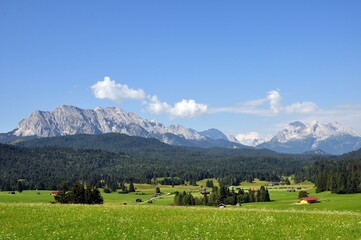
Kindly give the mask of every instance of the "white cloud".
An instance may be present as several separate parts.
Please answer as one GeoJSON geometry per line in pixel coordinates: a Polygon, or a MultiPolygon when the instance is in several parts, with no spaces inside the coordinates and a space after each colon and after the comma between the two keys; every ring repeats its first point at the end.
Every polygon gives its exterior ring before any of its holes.
{"type": "Polygon", "coordinates": [[[271,90],[273,91],[268,92],[267,99],[269,101],[270,109],[276,114],[280,113],[283,109],[282,104],[282,97],[279,92],[280,91],[275,90],[271,90]]]}
{"type": "Polygon", "coordinates": [[[148,101],[145,101],[144,104],[146,105],[147,109],[150,113],[159,115],[160,114],[164,112],[169,112],[171,108],[171,107],[168,103],[164,102],[161,102],[156,95],[152,96],[148,96],[148,101]]]}
{"type": "Polygon", "coordinates": [[[204,114],[207,113],[208,107],[206,104],[203,104],[195,102],[196,101],[192,99],[186,100],[188,99],[181,99],[183,100],[177,103],[173,106],[173,107],[169,109],[170,116],[174,118],[181,117],[186,117],[190,118],[199,116],[204,114]]]}
{"type": "Polygon", "coordinates": [[[183,99],[172,106],[166,102],[161,102],[156,95],[150,95],[146,97],[145,92],[141,89],[133,89],[129,88],[127,84],[121,84],[117,83],[113,80],[106,76],[103,81],[98,82],[91,87],[96,98],[103,99],[109,99],[119,103],[126,99],[132,99],[141,100],[143,104],[150,113],[158,115],[164,113],[168,114],[172,118],[191,118],[200,116],[208,112],[208,105],[199,103],[192,99],[183,99]]]}
{"type": "Polygon", "coordinates": [[[315,103],[311,102],[303,102],[301,103],[295,103],[285,107],[285,112],[290,113],[309,113],[314,112],[318,110],[318,106],[315,103]]]}
{"type": "Polygon", "coordinates": [[[242,144],[249,146],[253,146],[255,140],[260,138],[259,134],[256,132],[249,132],[251,133],[242,134],[238,134],[235,136],[238,141],[242,144]]]}
{"type": "Polygon", "coordinates": [[[314,112],[318,110],[318,106],[313,102],[298,102],[285,106],[282,105],[282,97],[279,90],[273,90],[269,92],[268,91],[267,100],[269,101],[270,109],[271,109],[273,113],[278,114],[283,112],[288,113],[309,113],[314,112]]]}
{"type": "Polygon", "coordinates": [[[273,90],[268,92],[266,98],[252,100],[242,103],[232,107],[211,108],[209,111],[211,113],[219,113],[223,112],[232,113],[239,113],[260,116],[271,116],[278,115],[284,113],[290,114],[292,113],[307,114],[317,112],[319,109],[317,105],[313,102],[299,102],[293,103],[289,105],[284,106],[282,103],[282,96],[279,90],[273,90]],[[266,104],[267,104],[268,102],[268,108],[266,104]]]}
{"type": "Polygon", "coordinates": [[[208,104],[199,103],[192,99],[183,99],[173,105],[160,101],[156,95],[152,95],[146,96],[145,92],[141,89],[134,89],[127,87],[129,85],[117,83],[106,76],[103,80],[98,82],[91,87],[96,98],[103,99],[109,99],[119,103],[126,99],[130,99],[141,100],[147,111],[153,114],[168,114],[170,118],[194,118],[205,114],[228,113],[236,113],[260,116],[272,116],[282,114],[290,114],[294,113],[305,114],[315,113],[319,110],[316,104],[312,102],[297,102],[284,106],[282,103],[282,97],[279,90],[270,90],[264,98],[250,100],[235,106],[229,106],[217,108],[209,108],[208,104]]]}
{"type": "Polygon", "coordinates": [[[125,99],[134,99],[141,100],[145,98],[145,94],[143,90],[141,89],[131,89],[125,84],[121,84],[117,83],[113,80],[106,76],[103,81],[99,81],[91,87],[96,98],[103,99],[109,99],[117,102],[121,102],[125,99]]]}
{"type": "Polygon", "coordinates": [[[165,102],[161,102],[156,95],[152,96],[148,96],[147,100],[143,103],[145,104],[148,111],[153,114],[157,114],[166,113],[172,118],[190,118],[197,117],[206,113],[207,113],[208,107],[208,106],[204,104],[198,103],[194,100],[190,99],[189,100],[185,99],[182,99],[182,101],[176,103],[172,106],[165,102]]]}

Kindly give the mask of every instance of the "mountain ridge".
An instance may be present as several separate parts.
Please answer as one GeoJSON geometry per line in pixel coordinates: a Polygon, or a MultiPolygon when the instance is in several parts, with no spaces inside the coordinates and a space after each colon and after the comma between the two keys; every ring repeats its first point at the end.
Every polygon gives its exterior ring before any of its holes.
{"type": "Polygon", "coordinates": [[[83,109],[73,106],[65,105],[61,105],[52,111],[36,111],[30,114],[28,118],[20,121],[17,128],[10,132],[0,134],[0,143],[7,143],[30,139],[82,134],[95,134],[118,133],[146,138],[155,138],[166,144],[178,146],[197,147],[210,148],[214,147],[231,148],[251,148],[255,147],[259,149],[266,148],[277,152],[284,153],[299,154],[317,152],[316,150],[330,154],[337,155],[356,150],[361,148],[361,137],[351,128],[344,127],[339,123],[334,121],[327,124],[323,124],[315,120],[308,123],[303,123],[299,121],[292,122],[282,130],[278,132],[275,136],[264,139],[254,139],[251,146],[242,145],[232,134],[227,136],[219,130],[213,128],[199,132],[191,128],[187,128],[178,124],[174,125],[166,126],[156,120],[150,120],[144,119],[132,112],[127,112],[120,108],[112,107],[89,109],[83,109]]]}
{"type": "Polygon", "coordinates": [[[322,124],[315,120],[305,124],[299,121],[293,122],[286,127],[269,140],[255,146],[258,148],[267,148],[279,152],[300,154],[306,152],[311,152],[316,150],[320,150],[326,153],[337,155],[356,150],[361,148],[361,137],[351,128],[346,128],[337,122],[331,122],[327,124],[322,124]]]}
{"type": "Polygon", "coordinates": [[[0,142],[6,143],[21,138],[40,137],[38,138],[83,134],[123,133],[132,136],[137,136],[147,138],[156,138],[163,142],[171,145],[201,147],[249,148],[235,141],[229,141],[221,131],[214,129],[209,131],[224,136],[212,138],[193,129],[184,127],[180,125],[171,125],[167,127],[155,120],[150,121],[142,118],[136,114],[131,112],[127,112],[120,108],[112,107],[89,109],[83,109],[73,106],[65,105],[61,105],[53,111],[36,111],[30,114],[29,118],[20,121],[17,128],[12,132],[0,135],[0,142]]]}

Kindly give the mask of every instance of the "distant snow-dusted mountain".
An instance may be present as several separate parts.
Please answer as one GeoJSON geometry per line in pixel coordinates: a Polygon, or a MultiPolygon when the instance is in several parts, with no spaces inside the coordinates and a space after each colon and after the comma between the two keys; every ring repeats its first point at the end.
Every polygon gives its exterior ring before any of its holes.
{"type": "Polygon", "coordinates": [[[284,129],[268,141],[255,145],[259,148],[267,148],[275,151],[289,153],[302,153],[317,150],[321,150],[326,153],[333,154],[340,154],[356,150],[361,148],[361,136],[351,128],[346,128],[337,122],[333,122],[326,124],[322,124],[317,121],[313,121],[307,124],[297,121],[292,123],[291,123],[284,129]]]}
{"type": "Polygon", "coordinates": [[[219,130],[217,129],[211,128],[213,129],[210,129],[200,132],[200,135],[206,137],[208,137],[214,139],[218,139],[229,140],[225,134],[219,130]]]}
{"type": "Polygon", "coordinates": [[[42,111],[35,111],[28,118],[21,121],[13,132],[2,135],[0,139],[4,143],[6,138],[12,140],[16,137],[51,137],[68,135],[83,134],[121,133],[133,136],[138,136],[148,138],[156,138],[167,144],[204,147],[214,147],[243,148],[244,146],[237,142],[228,141],[227,137],[220,131],[215,129],[211,129],[203,132],[198,132],[193,129],[184,127],[180,125],[172,125],[167,127],[155,120],[150,121],[142,118],[136,114],[127,112],[119,108],[114,107],[90,109],[82,109],[73,106],[61,105],[52,112],[42,111]]]}
{"type": "Polygon", "coordinates": [[[180,125],[174,125],[166,126],[155,120],[147,120],[140,117],[136,113],[127,112],[119,108],[113,107],[89,109],[82,109],[73,106],[61,105],[52,112],[46,111],[35,111],[28,118],[21,121],[16,129],[8,133],[0,134],[0,143],[6,143],[15,141],[19,138],[27,139],[30,138],[39,138],[81,134],[123,133],[132,136],[136,136],[148,138],[156,138],[165,143],[172,145],[185,146],[206,147],[242,148],[247,147],[241,144],[242,143],[259,148],[265,148],[279,152],[288,153],[317,153],[340,154],[356,150],[361,148],[361,136],[351,128],[347,128],[336,122],[325,124],[314,121],[306,124],[298,121],[289,124],[286,128],[279,132],[274,136],[263,139],[249,139],[248,137],[246,142],[241,141],[241,143],[232,134],[227,136],[222,132],[216,129],[211,129],[200,132],[180,125]]]}

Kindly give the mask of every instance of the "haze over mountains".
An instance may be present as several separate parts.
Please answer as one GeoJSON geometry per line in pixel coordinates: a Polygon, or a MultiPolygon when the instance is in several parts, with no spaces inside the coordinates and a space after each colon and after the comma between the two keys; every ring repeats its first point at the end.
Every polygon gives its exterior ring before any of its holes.
{"type": "MultiPolygon", "coordinates": [[[[36,137],[40,138],[82,134],[122,133],[132,136],[137,136],[147,138],[155,138],[167,144],[181,146],[206,147],[243,148],[249,147],[242,144],[232,135],[227,136],[219,130],[215,129],[211,129],[200,132],[190,128],[186,128],[180,125],[171,125],[167,127],[155,120],[150,121],[142,118],[134,113],[129,113],[119,108],[114,107],[90,109],[81,109],[73,106],[61,105],[52,112],[44,111],[35,111],[26,119],[22,120],[14,131],[8,133],[0,134],[0,142],[4,143],[11,142],[19,138],[32,138],[36,137]]],[[[281,131],[273,137],[268,139],[254,139],[252,146],[258,148],[267,148],[278,152],[289,153],[303,153],[307,152],[337,154],[353,151],[361,148],[361,137],[353,129],[344,127],[337,122],[333,122],[326,125],[315,121],[305,124],[298,121],[289,124],[285,129],[281,131]]]]}

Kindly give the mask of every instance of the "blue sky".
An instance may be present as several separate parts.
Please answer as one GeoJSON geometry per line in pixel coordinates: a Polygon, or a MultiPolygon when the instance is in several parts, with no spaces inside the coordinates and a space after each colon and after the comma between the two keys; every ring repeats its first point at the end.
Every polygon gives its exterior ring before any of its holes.
{"type": "Polygon", "coordinates": [[[156,118],[167,125],[177,123],[200,131],[213,127],[232,134],[256,132],[261,136],[275,133],[288,123],[295,120],[308,121],[315,119],[325,123],[335,121],[361,132],[361,13],[361,1],[158,1],[25,1],[1,0],[0,5],[0,81],[1,85],[0,106],[2,113],[0,119],[0,132],[7,132],[15,128],[20,120],[27,117],[35,110],[51,111],[61,104],[65,104],[92,109],[96,107],[117,106],[148,119],[156,118]]]}

